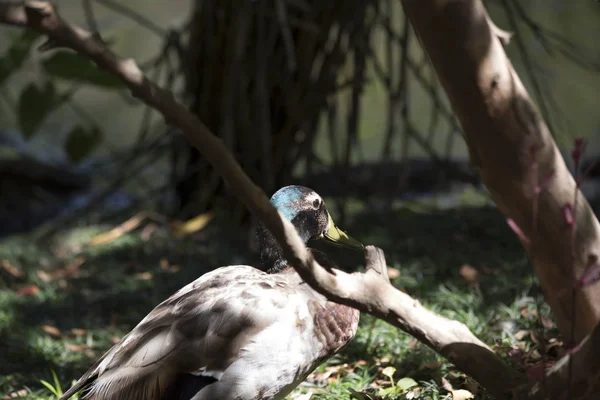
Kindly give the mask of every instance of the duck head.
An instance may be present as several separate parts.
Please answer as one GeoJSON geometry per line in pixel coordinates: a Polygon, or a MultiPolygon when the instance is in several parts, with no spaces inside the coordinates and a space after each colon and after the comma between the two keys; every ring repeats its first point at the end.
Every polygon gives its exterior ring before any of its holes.
{"type": "MultiPolygon", "coordinates": [[[[280,213],[294,225],[305,245],[311,240],[322,240],[334,245],[357,249],[364,249],[364,245],[349,236],[337,227],[328,211],[322,198],[314,190],[301,186],[294,185],[283,187],[273,194],[270,201],[280,213]]],[[[270,273],[275,273],[287,267],[287,262],[283,257],[281,248],[268,229],[259,221],[257,229],[257,236],[261,260],[264,268],[270,273]]]]}

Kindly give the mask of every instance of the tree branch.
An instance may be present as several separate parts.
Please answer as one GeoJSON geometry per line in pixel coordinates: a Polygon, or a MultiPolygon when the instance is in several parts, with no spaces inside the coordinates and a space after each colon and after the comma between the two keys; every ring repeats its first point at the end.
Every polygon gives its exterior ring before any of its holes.
{"type": "Polygon", "coordinates": [[[452,362],[459,369],[471,376],[500,399],[510,398],[511,392],[522,381],[522,377],[506,365],[482,342],[473,335],[465,325],[438,315],[422,307],[418,301],[396,289],[389,282],[383,251],[372,246],[366,248],[367,272],[349,274],[336,269],[326,270],[314,260],[303,244],[292,224],[278,214],[262,190],[254,184],[242,170],[220,139],[213,135],[200,120],[174,99],[171,93],[161,88],[146,78],[132,59],[122,60],[107,48],[99,36],[67,23],[58,16],[51,4],[44,2],[29,2],[25,4],[5,3],[0,2],[0,22],[13,25],[27,26],[42,32],[48,36],[48,43],[41,48],[63,47],[73,50],[95,62],[100,68],[117,76],[133,95],[159,111],[168,123],[178,127],[192,145],[196,147],[213,166],[239,198],[255,215],[261,218],[280,244],[286,257],[305,281],[332,300],[351,306],[385,320],[417,338],[452,362]]]}

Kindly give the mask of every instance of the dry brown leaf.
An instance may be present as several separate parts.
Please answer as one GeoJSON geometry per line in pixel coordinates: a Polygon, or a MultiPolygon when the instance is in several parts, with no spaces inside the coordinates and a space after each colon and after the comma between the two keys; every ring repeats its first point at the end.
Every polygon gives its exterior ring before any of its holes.
{"type": "Polygon", "coordinates": [[[171,265],[166,258],[162,257],[160,261],[160,266],[162,270],[173,273],[176,272],[178,272],[180,270],[180,266],[178,265],[171,265]]]}
{"type": "Polygon", "coordinates": [[[536,336],[534,332],[530,330],[529,335],[533,343],[538,344],[539,344],[539,341],[536,336]]]}
{"type": "Polygon", "coordinates": [[[46,283],[52,281],[52,277],[46,272],[42,270],[38,270],[36,273],[39,279],[46,283]]]}
{"type": "Polygon", "coordinates": [[[520,330],[515,334],[515,338],[518,340],[522,340],[531,333],[530,332],[529,330],[520,330]]]}
{"type": "Polygon", "coordinates": [[[0,263],[0,267],[6,271],[11,275],[15,277],[19,278],[23,276],[23,272],[20,269],[13,265],[7,260],[1,260],[0,263]]]}
{"type": "Polygon", "coordinates": [[[385,365],[389,363],[390,362],[390,358],[386,357],[382,357],[375,360],[376,361],[376,365],[385,365]]]}
{"type": "Polygon", "coordinates": [[[7,395],[6,396],[7,399],[24,398],[27,397],[28,393],[27,389],[22,389],[15,392],[12,392],[7,395]]]}
{"type": "Polygon", "coordinates": [[[466,400],[474,398],[473,394],[467,390],[463,389],[459,389],[451,392],[453,400],[466,400]]]}
{"type": "Polygon", "coordinates": [[[545,328],[550,329],[555,328],[556,326],[553,320],[549,318],[545,317],[542,317],[541,319],[542,323],[545,328]]]}
{"type": "Polygon", "coordinates": [[[74,335],[79,336],[83,336],[87,334],[87,330],[82,328],[74,328],[70,330],[74,335]]]}
{"type": "Polygon", "coordinates": [[[76,344],[68,343],[67,346],[68,349],[72,351],[79,352],[81,351],[89,348],[89,346],[85,344],[76,344]]]}
{"type": "Polygon", "coordinates": [[[339,376],[345,375],[345,373],[348,369],[348,364],[344,364],[338,365],[327,366],[323,372],[316,372],[310,375],[310,379],[314,381],[326,381],[330,383],[336,382],[339,376]]]}
{"type": "Polygon", "coordinates": [[[520,309],[520,313],[523,318],[527,318],[532,317],[537,318],[537,311],[534,309],[530,309],[526,306],[524,306],[520,309]]]}
{"type": "Polygon", "coordinates": [[[153,278],[153,274],[151,272],[147,271],[145,272],[138,273],[134,275],[134,278],[140,280],[150,280],[153,278]]]}
{"type": "Polygon", "coordinates": [[[175,237],[181,237],[193,233],[197,232],[201,230],[209,224],[214,218],[214,213],[210,212],[201,214],[195,217],[183,222],[179,221],[175,221],[170,224],[171,231],[172,231],[175,237]]]}
{"type": "Polygon", "coordinates": [[[409,347],[411,350],[415,350],[421,347],[422,343],[414,339],[410,339],[412,340],[409,343],[409,347]]]}
{"type": "Polygon", "coordinates": [[[143,221],[147,216],[145,212],[141,212],[127,220],[121,224],[107,232],[98,235],[92,238],[88,243],[88,245],[93,246],[109,243],[117,239],[123,235],[137,228],[143,221]]]}
{"type": "Polygon", "coordinates": [[[39,287],[35,285],[28,285],[18,289],[17,292],[18,295],[21,296],[31,295],[39,293],[40,291],[39,287]]]}
{"type": "Polygon", "coordinates": [[[406,392],[405,398],[408,400],[415,399],[420,397],[420,393],[422,389],[419,387],[418,387],[411,390],[407,393],[406,392]]]}
{"type": "Polygon", "coordinates": [[[479,282],[480,278],[480,274],[478,270],[472,266],[468,264],[465,264],[460,267],[459,272],[460,276],[472,285],[477,285],[479,282]]]}
{"type": "Polygon", "coordinates": [[[392,267],[388,267],[387,270],[388,276],[390,279],[394,279],[400,277],[401,273],[400,270],[392,267]]]}
{"type": "Polygon", "coordinates": [[[474,398],[474,394],[469,391],[464,389],[454,389],[450,383],[446,378],[442,377],[442,387],[446,390],[451,393],[452,397],[453,400],[466,400],[474,398]]]}
{"type": "Polygon", "coordinates": [[[85,263],[86,259],[82,256],[78,256],[72,261],[63,267],[59,267],[51,271],[43,271],[39,270],[37,274],[40,279],[45,282],[48,282],[68,277],[74,278],[83,276],[80,270],[81,265],[85,263]]]}
{"type": "Polygon", "coordinates": [[[41,326],[42,330],[50,335],[55,337],[58,338],[62,336],[62,334],[60,330],[54,326],[45,324],[41,326]]]}
{"type": "Polygon", "coordinates": [[[154,212],[144,211],[130,218],[118,226],[107,232],[96,236],[91,239],[87,244],[92,246],[109,243],[115,240],[123,235],[132,231],[141,225],[142,222],[146,219],[151,219],[162,223],[166,223],[166,218],[159,214],[154,212]]]}

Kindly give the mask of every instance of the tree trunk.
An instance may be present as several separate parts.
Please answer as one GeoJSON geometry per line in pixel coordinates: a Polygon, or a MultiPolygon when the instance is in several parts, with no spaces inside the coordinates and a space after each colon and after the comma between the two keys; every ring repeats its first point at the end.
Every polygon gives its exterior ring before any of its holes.
{"type": "Polygon", "coordinates": [[[600,284],[577,292],[573,316],[571,290],[574,283],[574,276],[579,277],[586,268],[598,262],[600,251],[600,226],[589,205],[580,193],[575,208],[575,249],[571,250],[571,232],[565,218],[564,207],[574,203],[574,196],[578,189],[549,131],[506,55],[500,39],[502,32],[491,23],[482,2],[477,0],[402,0],[404,9],[430,58],[437,75],[447,94],[464,131],[472,162],[479,168],[483,180],[502,213],[516,223],[530,241],[521,240],[530,257],[561,332],[568,340],[571,336],[571,324],[574,323],[574,339],[578,342],[595,327],[600,317],[600,284]],[[535,192],[532,177],[542,182],[553,170],[554,176],[540,194],[535,206],[535,192]],[[538,171],[532,166],[532,151],[534,147],[538,171]],[[533,230],[533,220],[537,220],[537,228],[533,230]],[[537,206],[537,218],[533,215],[537,206]]]}
{"type": "MultiPolygon", "coordinates": [[[[277,0],[252,1],[216,0],[198,0],[194,4],[191,20],[189,43],[184,59],[186,89],[192,102],[191,110],[198,115],[215,134],[222,138],[244,169],[257,184],[268,193],[285,183],[289,184],[293,168],[311,152],[320,112],[326,110],[326,99],[337,91],[337,78],[339,70],[346,65],[349,54],[362,43],[356,37],[369,37],[370,27],[366,27],[367,9],[374,6],[375,1],[306,1],[301,4],[277,0]]],[[[196,150],[190,148],[191,155],[188,160],[186,177],[179,183],[179,192],[183,207],[189,207],[189,214],[195,214],[209,207],[211,202],[226,193],[210,165],[199,158],[196,150]]]]}

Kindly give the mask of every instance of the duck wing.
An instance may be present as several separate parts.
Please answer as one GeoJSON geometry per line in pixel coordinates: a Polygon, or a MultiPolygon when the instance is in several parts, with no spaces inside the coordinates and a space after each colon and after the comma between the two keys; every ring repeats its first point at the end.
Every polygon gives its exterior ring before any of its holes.
{"type": "Polygon", "coordinates": [[[155,308],[129,333],[98,360],[59,400],[66,400],[82,389],[89,399],[131,400],[177,398],[167,393],[173,386],[182,387],[182,374],[194,374],[186,379],[199,388],[219,379],[227,368],[238,358],[243,347],[252,342],[254,337],[281,317],[280,313],[287,313],[285,307],[290,295],[294,296],[298,286],[289,282],[290,277],[267,274],[250,266],[227,266],[210,272],[182,288],[155,308]]]}

